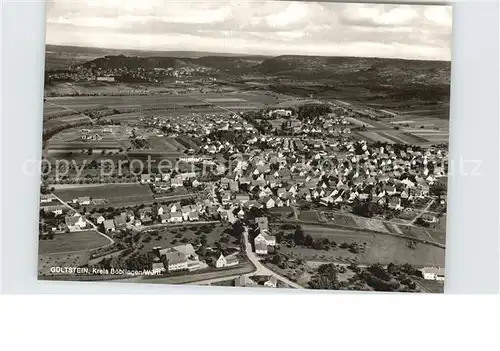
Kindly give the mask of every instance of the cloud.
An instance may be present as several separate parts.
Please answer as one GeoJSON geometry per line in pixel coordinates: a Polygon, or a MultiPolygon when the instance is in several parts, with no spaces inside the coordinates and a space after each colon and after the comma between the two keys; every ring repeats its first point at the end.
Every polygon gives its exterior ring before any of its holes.
{"type": "Polygon", "coordinates": [[[450,8],[433,6],[435,7],[430,7],[425,10],[424,15],[425,19],[433,23],[443,27],[448,28],[452,26],[452,17],[450,8]]]}
{"type": "Polygon", "coordinates": [[[254,53],[274,55],[287,54],[306,54],[392,57],[448,60],[450,56],[451,26],[451,7],[434,6],[357,4],[248,0],[241,2],[223,0],[211,1],[148,0],[94,0],[90,1],[52,1],[48,3],[47,20],[47,42],[51,44],[73,45],[130,49],[161,50],[191,50],[200,51],[254,53]]]}

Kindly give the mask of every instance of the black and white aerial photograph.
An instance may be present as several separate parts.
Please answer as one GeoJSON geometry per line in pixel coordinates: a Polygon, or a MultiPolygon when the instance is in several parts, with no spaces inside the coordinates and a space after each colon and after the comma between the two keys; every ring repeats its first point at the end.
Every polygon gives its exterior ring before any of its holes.
{"type": "Polygon", "coordinates": [[[426,293],[443,293],[447,211],[447,178],[452,169],[448,161],[452,6],[298,1],[213,1],[125,0],[47,1],[43,118],[38,247],[38,280],[190,285],[220,287],[426,293]]]}

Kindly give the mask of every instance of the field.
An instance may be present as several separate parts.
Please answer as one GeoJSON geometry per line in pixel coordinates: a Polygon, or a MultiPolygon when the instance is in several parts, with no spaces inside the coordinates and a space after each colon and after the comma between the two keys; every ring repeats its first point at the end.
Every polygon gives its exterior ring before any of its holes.
{"type": "Polygon", "coordinates": [[[186,107],[208,104],[212,104],[220,108],[227,108],[237,106],[245,106],[256,109],[261,108],[265,105],[275,103],[277,99],[262,92],[258,91],[247,92],[243,91],[239,92],[219,93],[208,93],[190,92],[184,95],[169,95],[165,94],[147,95],[111,96],[87,96],[47,97],[44,106],[45,115],[47,116],[58,111],[63,111],[68,108],[80,112],[93,109],[116,109],[123,112],[135,109],[162,108],[174,108],[181,110],[186,107]]]}
{"type": "MultiPolygon", "coordinates": [[[[104,206],[105,207],[114,206],[112,207],[130,206],[138,204],[146,204],[154,202],[153,195],[148,185],[130,184],[106,184],[108,185],[85,187],[55,190],[55,194],[60,197],[64,201],[71,201],[76,198],[84,196],[90,196],[93,200],[102,199],[108,200],[104,206]]],[[[90,208],[91,206],[86,206],[90,208]]]]}
{"type": "Polygon", "coordinates": [[[404,235],[411,236],[424,240],[434,241],[444,245],[446,244],[446,234],[445,230],[435,230],[427,228],[419,227],[412,227],[401,225],[397,225],[404,235]]]}
{"type": "Polygon", "coordinates": [[[301,212],[298,217],[300,221],[318,221],[318,215],[316,211],[303,211],[305,212],[301,212]]]}
{"type": "Polygon", "coordinates": [[[357,135],[362,139],[366,140],[369,142],[374,143],[378,142],[392,144],[421,144],[429,142],[427,139],[420,138],[418,135],[397,130],[390,129],[378,130],[373,130],[368,129],[367,131],[357,131],[352,134],[357,135]]]}
{"type": "Polygon", "coordinates": [[[100,247],[111,243],[108,239],[94,231],[83,231],[79,232],[54,235],[54,239],[50,240],[39,240],[39,255],[52,254],[88,250],[100,247]]]}
{"type": "Polygon", "coordinates": [[[281,246],[280,251],[286,254],[292,254],[300,257],[304,260],[321,260],[342,262],[346,262],[350,259],[356,259],[359,264],[367,264],[378,263],[387,264],[391,262],[395,264],[401,264],[408,263],[418,267],[431,266],[444,267],[444,249],[429,245],[418,243],[414,251],[407,246],[407,240],[387,235],[370,233],[345,229],[330,228],[318,226],[307,225],[303,225],[304,235],[310,235],[314,238],[327,238],[331,240],[335,240],[338,245],[344,242],[350,244],[355,242],[359,244],[366,243],[366,247],[365,252],[356,254],[340,248],[323,251],[300,247],[289,248],[285,246],[281,246]]]}
{"type": "MultiPolygon", "coordinates": [[[[445,245],[446,231],[442,227],[434,229],[414,226],[409,226],[402,223],[397,223],[384,221],[374,218],[368,218],[343,214],[327,212],[321,213],[321,218],[327,218],[321,222],[327,222],[331,225],[335,225],[347,227],[351,227],[354,229],[358,229],[378,232],[396,235],[402,235],[415,238],[421,240],[436,242],[445,245]],[[328,218],[333,218],[335,220],[328,220],[328,218]]],[[[309,220],[308,222],[316,222],[321,223],[318,221],[309,220]]]]}
{"type": "Polygon", "coordinates": [[[47,275],[51,275],[50,268],[53,267],[79,267],[87,264],[89,260],[89,254],[88,249],[84,251],[74,252],[70,253],[50,254],[38,254],[38,275],[42,277],[47,275]]]}

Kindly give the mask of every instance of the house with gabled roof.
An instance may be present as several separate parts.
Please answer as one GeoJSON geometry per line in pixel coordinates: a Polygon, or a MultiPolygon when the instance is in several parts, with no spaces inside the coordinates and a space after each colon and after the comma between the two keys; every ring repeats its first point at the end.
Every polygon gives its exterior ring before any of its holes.
{"type": "Polygon", "coordinates": [[[239,204],[243,204],[249,201],[250,201],[250,196],[246,194],[236,194],[235,198],[235,202],[239,204]]]}
{"type": "Polygon", "coordinates": [[[78,215],[74,215],[76,216],[66,216],[65,219],[65,223],[71,233],[72,232],[79,231],[86,227],[87,223],[83,217],[84,216],[78,215]]]}
{"type": "Polygon", "coordinates": [[[171,212],[170,215],[170,222],[173,223],[181,223],[183,220],[182,212],[171,212]]]}
{"type": "Polygon", "coordinates": [[[141,183],[150,183],[151,181],[151,176],[148,172],[147,174],[141,174],[141,175],[140,179],[141,183]]]}
{"type": "Polygon", "coordinates": [[[265,281],[263,285],[266,287],[272,288],[276,288],[278,283],[278,281],[276,277],[274,276],[270,276],[270,278],[266,281],[265,281]]]}
{"type": "Polygon", "coordinates": [[[268,218],[266,217],[256,217],[254,220],[258,228],[262,231],[267,230],[269,229],[269,225],[268,218]]]}
{"type": "Polygon", "coordinates": [[[188,270],[188,261],[185,254],[182,253],[178,251],[173,250],[165,253],[165,257],[167,265],[167,268],[169,272],[184,270],[188,270]]]}
{"type": "Polygon", "coordinates": [[[263,197],[259,199],[259,202],[267,208],[271,208],[275,207],[275,202],[272,197],[266,195],[266,196],[263,197]]]}
{"type": "Polygon", "coordinates": [[[164,223],[169,223],[170,221],[170,212],[165,212],[167,213],[160,214],[159,217],[161,223],[166,224],[164,223]]]}
{"type": "Polygon", "coordinates": [[[103,223],[104,231],[107,233],[116,231],[115,230],[115,225],[113,220],[109,219],[110,220],[105,220],[103,223]]]}
{"type": "Polygon", "coordinates": [[[99,213],[95,213],[90,216],[93,222],[97,224],[98,225],[102,224],[105,220],[105,217],[99,213]]]}
{"type": "Polygon", "coordinates": [[[255,243],[255,253],[259,255],[266,255],[268,252],[268,248],[265,242],[257,242],[259,243],[255,243]]]}
{"type": "Polygon", "coordinates": [[[216,268],[221,268],[234,266],[239,264],[239,261],[236,255],[231,255],[226,257],[222,254],[221,253],[215,264],[216,268]]]}
{"type": "Polygon", "coordinates": [[[388,206],[389,208],[398,210],[402,209],[401,203],[401,199],[400,197],[392,196],[394,197],[390,197],[389,200],[388,206]]]}
{"type": "Polygon", "coordinates": [[[422,274],[424,278],[424,279],[429,280],[444,281],[445,279],[445,269],[443,268],[430,267],[426,267],[421,269],[422,274]]]}
{"type": "Polygon", "coordinates": [[[122,214],[115,216],[114,217],[115,228],[120,229],[125,228],[126,226],[126,213],[122,213],[122,214]]]}

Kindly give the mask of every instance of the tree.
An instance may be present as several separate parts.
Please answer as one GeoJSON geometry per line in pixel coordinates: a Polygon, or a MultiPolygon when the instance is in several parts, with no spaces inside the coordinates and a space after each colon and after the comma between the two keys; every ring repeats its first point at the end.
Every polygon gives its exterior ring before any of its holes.
{"type": "Polygon", "coordinates": [[[386,271],[382,265],[378,264],[373,264],[367,268],[368,271],[376,277],[385,281],[389,281],[391,278],[387,271],[386,271]]]}
{"type": "Polygon", "coordinates": [[[301,227],[302,226],[296,226],[296,227],[293,239],[296,245],[303,245],[305,241],[305,238],[304,233],[301,227]]]}
{"type": "Polygon", "coordinates": [[[313,240],[312,236],[308,234],[308,235],[305,236],[305,246],[309,247],[312,246],[313,242],[313,240]]]}
{"type": "Polygon", "coordinates": [[[398,267],[391,262],[391,263],[388,264],[387,268],[387,272],[391,275],[395,275],[399,273],[399,271],[398,267]]]}
{"type": "Polygon", "coordinates": [[[276,234],[276,241],[277,243],[281,243],[283,241],[284,237],[284,233],[285,232],[281,231],[277,233],[276,234]]]}
{"type": "Polygon", "coordinates": [[[205,234],[202,234],[200,237],[200,243],[202,246],[206,246],[207,244],[207,238],[205,234]]]}
{"type": "Polygon", "coordinates": [[[244,231],[244,227],[240,221],[238,221],[234,223],[232,229],[232,234],[234,237],[238,237],[242,235],[244,231]]]}
{"type": "Polygon", "coordinates": [[[334,290],[339,289],[340,285],[338,279],[338,274],[337,269],[334,264],[325,264],[318,267],[317,275],[314,276],[309,283],[310,287],[314,289],[323,289],[334,290]]]}

